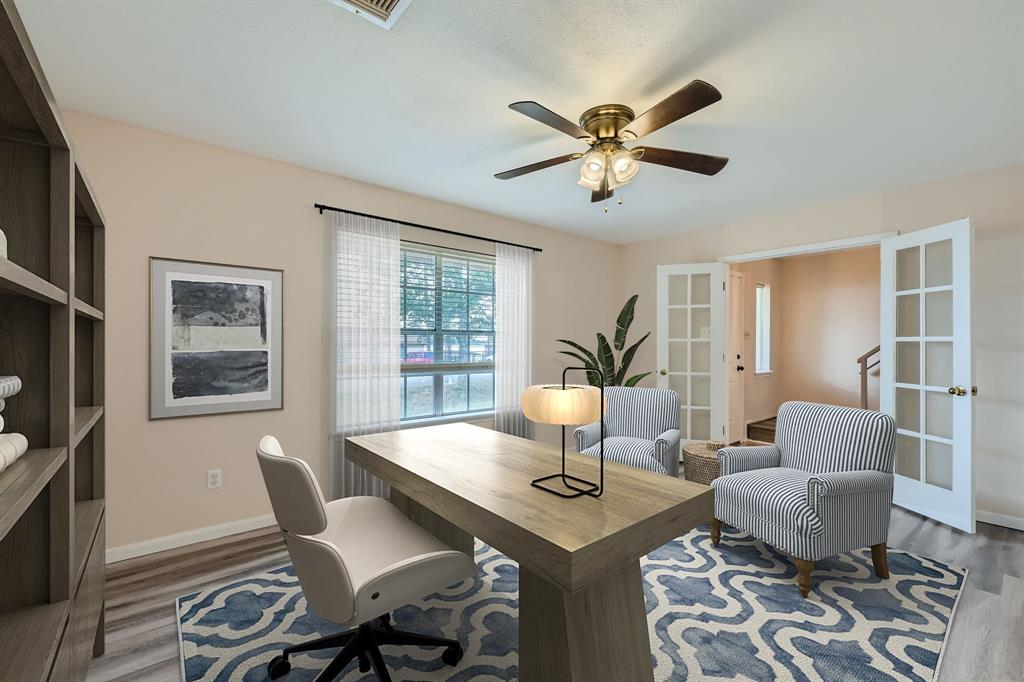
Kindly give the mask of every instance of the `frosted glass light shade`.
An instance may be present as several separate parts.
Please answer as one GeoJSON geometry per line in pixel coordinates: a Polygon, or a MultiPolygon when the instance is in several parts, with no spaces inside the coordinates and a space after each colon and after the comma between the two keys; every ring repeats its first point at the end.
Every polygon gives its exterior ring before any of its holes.
{"type": "Polygon", "coordinates": [[[563,389],[560,385],[536,385],[528,388],[522,396],[521,403],[525,416],[533,422],[563,425],[573,425],[590,423],[600,419],[602,411],[600,389],[592,386],[568,385],[563,389]]]}
{"type": "Polygon", "coordinates": [[[594,191],[600,188],[600,184],[606,173],[606,159],[603,153],[595,150],[590,152],[583,157],[583,162],[580,167],[580,177],[578,184],[594,191]]]}
{"type": "Polygon", "coordinates": [[[616,185],[624,185],[630,182],[639,170],[639,164],[629,151],[624,149],[619,149],[611,156],[611,168],[615,179],[616,185]]]}

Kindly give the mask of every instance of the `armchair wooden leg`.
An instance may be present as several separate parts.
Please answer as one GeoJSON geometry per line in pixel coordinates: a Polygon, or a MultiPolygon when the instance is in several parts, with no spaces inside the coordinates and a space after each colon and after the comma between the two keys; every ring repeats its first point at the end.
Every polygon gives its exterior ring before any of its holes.
{"type": "Polygon", "coordinates": [[[711,538],[713,546],[717,547],[719,545],[721,534],[721,521],[713,517],[711,521],[711,538]]]}
{"type": "Polygon", "coordinates": [[[806,598],[809,594],[811,587],[811,573],[815,562],[794,557],[793,559],[798,571],[798,585],[802,596],[806,598]]]}
{"type": "Polygon", "coordinates": [[[873,564],[876,575],[884,580],[890,577],[889,573],[887,555],[887,548],[886,543],[882,542],[871,546],[871,551],[873,564]]]}

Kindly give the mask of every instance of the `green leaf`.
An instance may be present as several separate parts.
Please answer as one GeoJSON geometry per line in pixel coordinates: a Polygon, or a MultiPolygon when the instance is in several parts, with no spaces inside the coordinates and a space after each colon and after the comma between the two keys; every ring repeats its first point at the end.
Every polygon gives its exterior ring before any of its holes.
{"type": "Polygon", "coordinates": [[[595,368],[599,366],[599,363],[596,356],[590,351],[578,343],[570,340],[562,339],[558,339],[559,342],[564,343],[574,348],[584,355],[595,368]]]}
{"type": "Polygon", "coordinates": [[[581,355],[572,351],[566,351],[562,350],[557,353],[568,355],[578,360],[585,366],[589,368],[597,367],[595,365],[581,355]]]}
{"type": "Polygon", "coordinates": [[[601,332],[597,333],[598,349],[598,357],[600,361],[600,367],[604,374],[605,381],[606,385],[617,385],[613,383],[616,375],[614,354],[605,336],[601,332]]]}
{"type": "Polygon", "coordinates": [[[631,387],[635,386],[637,383],[652,373],[646,371],[646,373],[638,374],[632,376],[625,382],[624,386],[631,387]]]}
{"type": "Polygon", "coordinates": [[[650,336],[650,331],[638,341],[629,347],[623,354],[621,358],[621,362],[616,379],[617,385],[622,385],[621,382],[625,377],[629,367],[636,352],[642,343],[650,336]]]}
{"type": "Polygon", "coordinates": [[[621,351],[625,345],[627,334],[632,322],[634,318],[634,310],[638,295],[634,294],[624,305],[618,316],[616,323],[616,328],[614,340],[614,345],[615,349],[621,351]]]}
{"type": "MultiPolygon", "coordinates": [[[[575,358],[580,361],[583,365],[589,369],[596,369],[596,366],[580,355],[571,351],[558,351],[558,352],[575,358]]],[[[597,373],[587,371],[589,372],[585,372],[589,384],[596,387],[600,385],[597,373]]]]}

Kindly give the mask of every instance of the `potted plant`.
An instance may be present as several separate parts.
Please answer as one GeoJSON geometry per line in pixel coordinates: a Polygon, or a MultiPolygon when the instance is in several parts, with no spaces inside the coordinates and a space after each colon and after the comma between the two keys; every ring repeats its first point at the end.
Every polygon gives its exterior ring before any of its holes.
{"type": "MultiPolygon", "coordinates": [[[[635,374],[627,378],[628,369],[637,350],[650,334],[650,331],[629,347],[625,347],[628,332],[634,318],[634,311],[638,295],[634,295],[627,300],[617,318],[613,343],[611,345],[603,333],[597,332],[597,351],[592,352],[577,342],[565,339],[558,339],[559,342],[566,344],[575,350],[560,350],[559,352],[579,360],[587,369],[598,369],[605,374],[605,386],[634,386],[651,372],[635,374]],[[621,353],[617,359],[615,351],[621,353]]],[[[599,382],[596,374],[588,372],[587,376],[591,385],[598,386],[599,382]]]]}

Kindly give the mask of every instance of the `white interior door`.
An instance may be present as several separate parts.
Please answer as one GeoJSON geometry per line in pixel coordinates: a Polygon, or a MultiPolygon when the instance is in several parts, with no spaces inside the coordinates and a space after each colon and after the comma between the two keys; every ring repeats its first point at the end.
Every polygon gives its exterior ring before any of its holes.
{"type": "Polygon", "coordinates": [[[727,347],[725,366],[728,388],[728,415],[725,442],[734,443],[745,438],[745,412],[744,408],[745,386],[745,361],[744,357],[745,335],[745,279],[743,273],[729,268],[727,289],[728,311],[727,347]]]}
{"type": "Polygon", "coordinates": [[[894,503],[967,532],[975,531],[972,447],[973,431],[971,320],[972,233],[967,219],[882,240],[880,409],[894,417],[897,424],[894,503]]]}
{"type": "Polygon", "coordinates": [[[657,274],[657,344],[658,386],[675,390],[681,399],[680,438],[684,440],[724,440],[728,398],[725,379],[725,355],[726,335],[725,312],[725,265],[720,263],[659,266],[657,274]]]}

